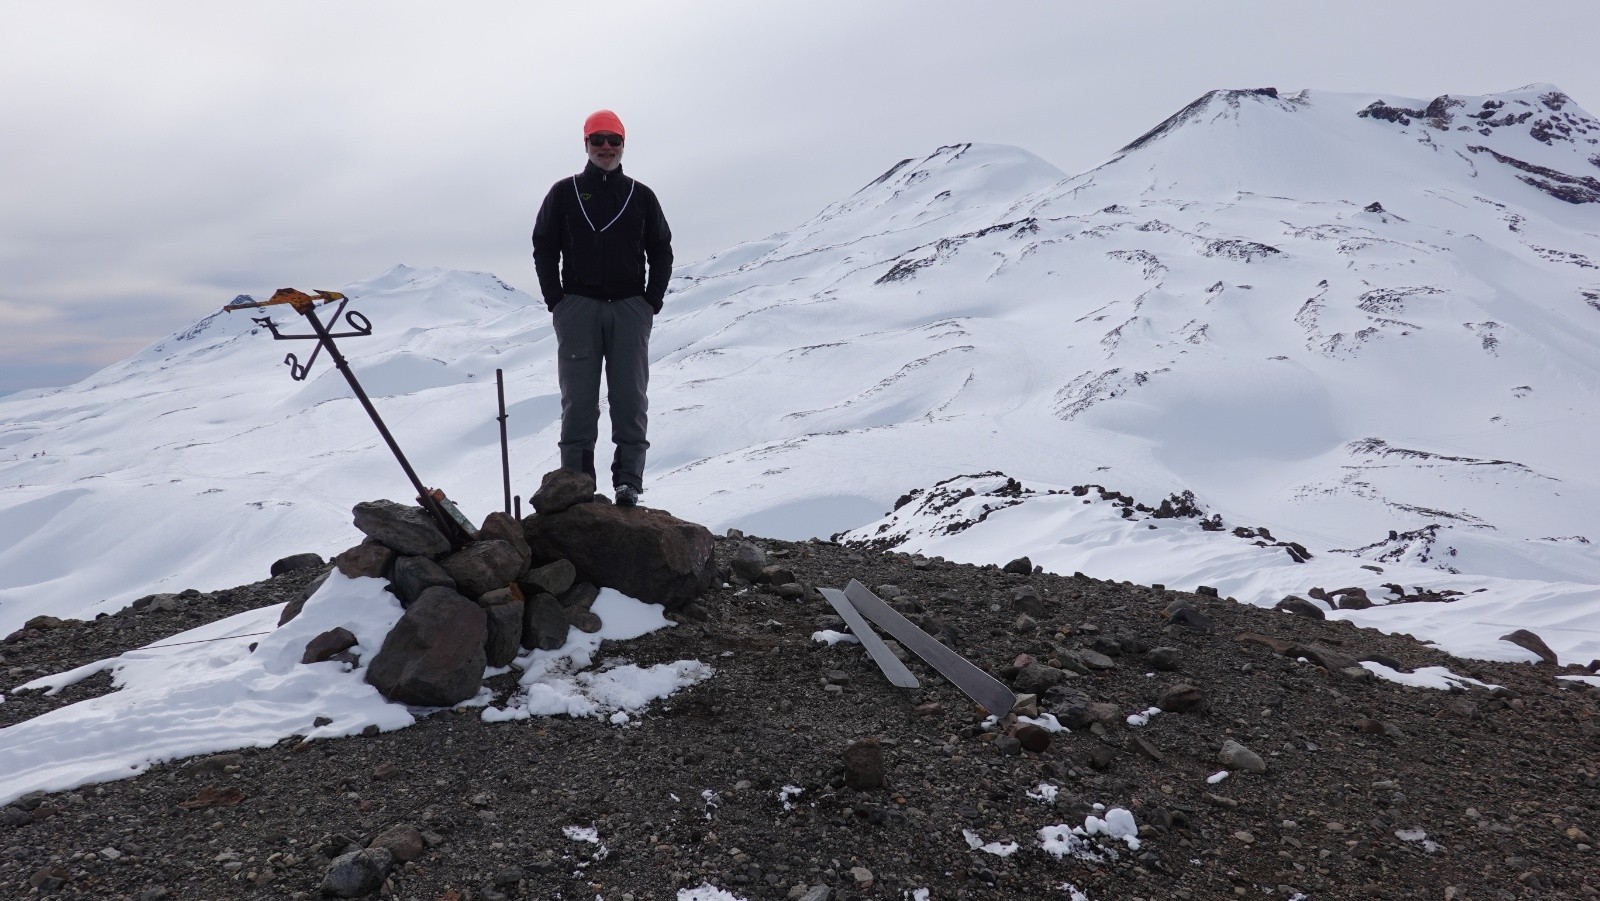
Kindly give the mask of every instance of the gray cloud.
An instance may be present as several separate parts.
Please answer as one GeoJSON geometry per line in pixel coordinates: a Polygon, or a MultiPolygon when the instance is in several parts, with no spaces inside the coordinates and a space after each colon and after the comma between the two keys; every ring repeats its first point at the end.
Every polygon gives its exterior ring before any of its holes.
{"type": "Polygon", "coordinates": [[[551,182],[581,166],[579,122],[596,107],[617,109],[630,129],[626,167],[662,196],[684,261],[794,225],[906,157],[965,140],[1019,144],[1071,173],[1089,168],[1206,89],[1268,85],[1429,97],[1442,92],[1485,93],[1550,80],[1591,106],[1600,104],[1600,77],[1582,40],[1600,25],[1594,4],[1554,0],[1517,19],[1489,1],[1294,5],[1263,2],[1027,5],[993,13],[948,0],[785,4],[612,2],[607,7],[399,2],[233,4],[97,2],[8,5],[0,41],[0,173],[1,392],[74,378],[177,329],[239,292],[342,285],[401,262],[493,271],[517,287],[533,287],[526,239],[536,206],[551,182]]]}

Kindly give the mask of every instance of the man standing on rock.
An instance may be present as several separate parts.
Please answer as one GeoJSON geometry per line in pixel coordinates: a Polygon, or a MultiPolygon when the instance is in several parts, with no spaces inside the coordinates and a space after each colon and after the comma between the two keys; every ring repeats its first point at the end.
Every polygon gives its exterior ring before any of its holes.
{"type": "Polygon", "coordinates": [[[649,188],[622,173],[625,128],[616,113],[602,109],[587,117],[582,134],[588,162],[581,173],[556,182],[543,201],[532,233],[533,257],[543,299],[552,313],[558,348],[558,377],[563,405],[559,445],[561,466],[595,476],[594,451],[598,435],[600,378],[604,369],[615,453],[611,469],[617,505],[633,507],[642,491],[647,442],[648,341],[654,315],[661,311],[672,265],[671,234],[657,198],[649,188]]]}

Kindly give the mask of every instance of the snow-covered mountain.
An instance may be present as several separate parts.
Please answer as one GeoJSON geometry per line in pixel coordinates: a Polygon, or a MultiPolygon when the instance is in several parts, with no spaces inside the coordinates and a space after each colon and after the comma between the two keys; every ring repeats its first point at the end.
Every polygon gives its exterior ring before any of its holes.
{"type": "MultiPolygon", "coordinates": [[[[1514,657],[1494,637],[1519,626],[1538,628],[1567,660],[1600,655],[1600,634],[1583,620],[1600,608],[1590,406],[1600,384],[1600,124],[1551,85],[1494,95],[1423,100],[1316,92],[1212,91],[1092,170],[1072,178],[1019,148],[959,144],[904,162],[802,225],[681,268],[653,336],[652,451],[645,502],[711,525],[791,538],[854,529],[857,538],[894,533],[902,547],[995,562],[1026,553],[1055,569],[1188,587],[1201,582],[1264,604],[1310,585],[1431,587],[1468,596],[1448,606],[1406,604],[1338,614],[1443,640],[1465,652],[1514,657]],[[998,471],[1034,490],[954,533],[940,532],[941,511],[912,503],[880,523],[897,498],[956,475],[998,471]],[[1227,529],[1207,532],[1193,519],[1136,521],[1061,488],[1097,484],[1152,505],[1186,490],[1227,529]],[[1234,526],[1262,527],[1313,552],[1307,563],[1232,535],[1234,526]]],[[[85,615],[150,592],[257,579],[275,557],[302,550],[335,551],[354,541],[348,509],[357,499],[410,496],[408,484],[328,361],[305,383],[290,381],[281,358],[310,344],[274,343],[242,313],[216,314],[75,386],[0,400],[0,632],[39,612],[85,615]]],[[[540,304],[483,274],[401,268],[347,288],[376,329],[341,345],[417,470],[480,516],[501,503],[493,370],[506,370],[516,490],[527,494],[554,460],[557,401],[549,320],[540,304]]],[[[978,480],[969,506],[994,487],[978,480]]]]}

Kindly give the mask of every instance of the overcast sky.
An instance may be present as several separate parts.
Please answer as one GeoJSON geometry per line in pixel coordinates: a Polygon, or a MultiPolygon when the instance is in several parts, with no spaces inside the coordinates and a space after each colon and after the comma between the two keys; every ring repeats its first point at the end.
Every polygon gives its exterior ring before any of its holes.
{"type": "Polygon", "coordinates": [[[536,295],[527,238],[538,203],[553,181],[582,167],[581,120],[596,107],[617,110],[629,131],[624,168],[659,193],[683,262],[795,225],[903,159],[963,140],[1020,145],[1072,174],[1089,168],[1208,89],[1271,86],[1430,98],[1442,93],[1483,94],[1551,81],[1592,112],[1600,109],[1600,70],[1591,47],[1600,22],[1595,0],[1537,0],[1515,15],[1504,1],[1018,3],[995,6],[940,0],[761,2],[456,3],[361,0],[253,3],[0,0],[0,392],[71,382],[193,322],[239,293],[268,294],[277,287],[337,287],[400,263],[488,271],[536,295]]]}

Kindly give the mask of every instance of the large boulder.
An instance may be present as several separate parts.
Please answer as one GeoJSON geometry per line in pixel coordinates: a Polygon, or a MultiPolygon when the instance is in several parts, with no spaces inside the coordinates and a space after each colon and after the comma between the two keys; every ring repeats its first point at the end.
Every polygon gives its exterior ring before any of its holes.
{"type": "Polygon", "coordinates": [[[536,559],[566,559],[573,563],[581,577],[600,586],[610,587],[647,603],[660,603],[669,610],[679,609],[699,597],[712,583],[716,574],[712,553],[714,540],[708,529],[658,510],[589,503],[579,504],[555,514],[537,514],[524,519],[525,534],[536,559]]]}
{"type": "Polygon", "coordinates": [[[357,503],[353,509],[355,527],[366,535],[401,554],[420,556],[432,556],[450,551],[450,543],[427,512],[420,507],[405,505],[384,499],[357,503]]]}
{"type": "Polygon", "coordinates": [[[440,565],[455,580],[458,590],[463,594],[474,599],[488,592],[504,588],[514,580],[524,567],[523,559],[509,543],[498,539],[474,542],[463,549],[441,559],[440,565]]]}
{"type": "Polygon", "coordinates": [[[392,701],[421,706],[448,706],[476,696],[487,664],[485,648],[488,633],[486,612],[474,602],[449,589],[436,586],[425,591],[408,609],[387,635],[380,650],[369,665],[366,680],[392,701]]]}

